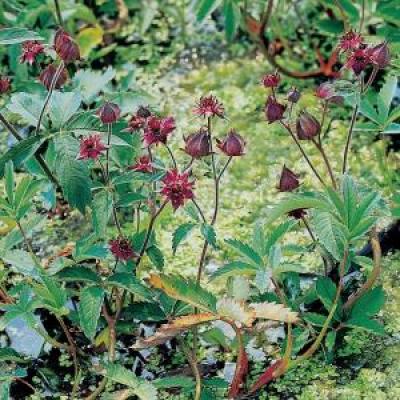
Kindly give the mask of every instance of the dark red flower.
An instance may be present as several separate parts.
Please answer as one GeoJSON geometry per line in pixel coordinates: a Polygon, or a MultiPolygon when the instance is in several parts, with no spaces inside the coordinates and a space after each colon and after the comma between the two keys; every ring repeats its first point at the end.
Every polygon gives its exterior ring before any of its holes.
{"type": "Polygon", "coordinates": [[[99,117],[102,123],[105,124],[111,124],[116,122],[120,117],[121,111],[118,105],[114,103],[109,102],[105,102],[97,111],[96,113],[99,117]]]}
{"type": "Polygon", "coordinates": [[[20,58],[20,62],[23,63],[27,62],[28,64],[32,65],[34,62],[37,56],[38,55],[44,52],[44,47],[40,42],[36,41],[27,41],[22,44],[22,53],[20,58]]]}
{"type": "Polygon", "coordinates": [[[296,130],[298,139],[303,140],[310,140],[319,134],[321,130],[321,126],[318,120],[313,116],[304,110],[299,116],[296,123],[296,130]]]}
{"type": "Polygon", "coordinates": [[[307,211],[305,209],[301,208],[293,210],[292,211],[288,213],[288,215],[296,219],[301,219],[307,215],[307,211]]]}
{"type": "Polygon", "coordinates": [[[80,59],[80,52],[79,47],[70,35],[64,30],[61,28],[55,33],[54,44],[54,48],[59,57],[66,63],[72,62],[80,59]]]}
{"type": "Polygon", "coordinates": [[[278,86],[280,82],[281,79],[279,74],[277,73],[266,74],[262,79],[262,83],[264,87],[269,88],[274,88],[278,86]]]}
{"type": "MultiPolygon", "coordinates": [[[[49,90],[52,83],[55,78],[57,71],[58,67],[54,64],[50,64],[42,71],[39,77],[39,79],[45,87],[49,90]]],[[[68,79],[68,71],[63,67],[56,80],[56,82],[54,86],[55,90],[60,88],[65,84],[68,79]]]]}
{"type": "Polygon", "coordinates": [[[0,77],[0,94],[4,94],[8,92],[10,90],[11,84],[10,79],[6,77],[0,77]]]}
{"type": "Polygon", "coordinates": [[[210,140],[209,135],[207,129],[202,128],[198,132],[191,134],[186,138],[184,138],[185,146],[184,150],[187,154],[196,159],[201,158],[207,156],[211,154],[210,147],[210,140]]]}
{"type": "Polygon", "coordinates": [[[217,139],[217,146],[222,152],[228,156],[232,157],[237,156],[241,156],[245,154],[245,147],[246,143],[242,136],[237,133],[232,129],[225,138],[221,141],[217,139]]]}
{"type": "Polygon", "coordinates": [[[371,62],[379,68],[382,69],[386,67],[390,62],[391,59],[390,52],[389,48],[386,42],[377,45],[370,49],[369,51],[371,62]]]}
{"type": "Polygon", "coordinates": [[[147,173],[152,173],[154,169],[154,168],[149,157],[145,155],[143,156],[141,156],[135,165],[130,166],[128,169],[140,172],[147,173]]]}
{"type": "Polygon", "coordinates": [[[136,114],[139,117],[147,119],[148,118],[152,115],[151,110],[150,112],[149,108],[143,106],[139,106],[137,111],[136,114]]]}
{"type": "Polygon", "coordinates": [[[98,159],[99,156],[103,154],[103,153],[108,147],[102,143],[100,135],[94,134],[82,139],[80,143],[80,149],[79,154],[77,158],[80,159],[98,159]]]}
{"type": "Polygon", "coordinates": [[[147,146],[154,144],[160,144],[158,143],[166,144],[168,137],[176,128],[175,121],[173,117],[160,118],[153,116],[148,118],[145,128],[144,135],[143,139],[147,146]]]}
{"type": "Polygon", "coordinates": [[[265,108],[265,113],[267,121],[270,123],[283,119],[283,116],[286,109],[286,106],[277,102],[275,98],[273,96],[269,96],[266,103],[265,108]]]}
{"type": "Polygon", "coordinates": [[[363,39],[361,35],[351,30],[343,35],[340,40],[339,44],[339,48],[344,51],[355,50],[359,48],[363,43],[363,39]]]}
{"type": "Polygon", "coordinates": [[[279,191],[284,192],[291,192],[298,188],[300,185],[298,177],[296,174],[284,165],[281,174],[278,187],[279,191]]]}
{"type": "Polygon", "coordinates": [[[289,102],[293,103],[297,103],[299,100],[301,96],[301,94],[299,90],[295,88],[293,88],[288,92],[288,96],[287,97],[289,102]]]}
{"type": "Polygon", "coordinates": [[[359,75],[367,66],[371,64],[372,61],[370,51],[372,49],[366,48],[359,48],[361,49],[354,50],[349,56],[346,62],[345,67],[349,69],[352,69],[355,75],[359,75]]]}
{"type": "Polygon", "coordinates": [[[119,237],[119,238],[112,240],[110,240],[109,244],[111,253],[112,253],[117,260],[127,261],[135,257],[136,257],[136,253],[134,251],[131,243],[128,239],[123,237],[119,237]]]}
{"type": "Polygon", "coordinates": [[[181,174],[175,169],[167,172],[165,176],[162,181],[164,186],[161,190],[161,194],[170,201],[172,205],[175,210],[184,205],[185,201],[188,199],[193,199],[194,195],[193,191],[194,183],[189,181],[189,173],[183,173],[181,174]]]}
{"type": "Polygon", "coordinates": [[[333,85],[329,83],[325,82],[326,83],[323,83],[319,86],[318,87],[315,92],[316,97],[329,102],[339,104],[343,103],[344,100],[342,96],[338,95],[333,85]]]}
{"type": "Polygon", "coordinates": [[[193,110],[194,114],[201,117],[208,118],[216,116],[222,118],[224,117],[224,109],[223,104],[219,102],[215,96],[209,95],[211,96],[205,96],[201,97],[199,101],[193,110]]]}
{"type": "Polygon", "coordinates": [[[135,114],[136,115],[132,115],[132,116],[128,123],[128,127],[124,130],[128,132],[133,132],[137,131],[145,126],[146,120],[146,119],[135,114]]]}

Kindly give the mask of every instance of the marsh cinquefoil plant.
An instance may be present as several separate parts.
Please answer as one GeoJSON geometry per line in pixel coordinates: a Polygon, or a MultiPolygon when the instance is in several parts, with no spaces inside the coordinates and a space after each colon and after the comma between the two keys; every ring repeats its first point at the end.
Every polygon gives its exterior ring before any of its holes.
{"type": "MultiPolygon", "coordinates": [[[[11,93],[9,100],[10,82],[8,78],[1,79],[1,90],[9,115],[28,124],[25,135],[1,111],[0,122],[18,142],[0,158],[0,171],[3,177],[4,193],[0,200],[0,216],[5,225],[0,243],[0,257],[5,266],[0,289],[2,315],[0,327],[5,330],[18,318],[57,351],[69,353],[72,363],[68,388],[50,388],[71,398],[94,399],[109,391],[121,398],[136,396],[144,400],[156,399],[159,390],[184,387],[189,396],[199,400],[210,382],[202,377],[200,336],[219,320],[232,329],[236,339],[231,343],[237,356],[236,367],[227,398],[239,398],[255,392],[314,354],[323,346],[333,355],[343,333],[356,326],[383,335],[383,326],[374,318],[384,301],[382,288],[374,286],[380,271],[380,249],[375,227],[383,208],[380,196],[368,188],[359,187],[347,172],[352,138],[360,100],[375,78],[377,71],[388,64],[389,56],[386,43],[373,47],[364,44],[362,38],[351,32],[342,39],[339,50],[346,58],[345,67],[353,71],[355,79],[341,80],[318,88],[317,95],[321,100],[321,119],[306,110],[298,110],[299,91],[292,89],[284,101],[279,98],[280,76],[272,74],[262,78],[268,92],[265,113],[268,122],[278,124],[291,136],[319,186],[315,191],[300,193],[300,176],[285,165],[277,187],[290,195],[272,209],[263,226],[257,226],[251,244],[231,238],[225,242],[239,254],[240,258],[218,269],[210,279],[228,279],[227,290],[217,295],[208,290],[204,271],[209,251],[217,248],[215,225],[218,221],[219,201],[224,175],[234,158],[244,156],[247,142],[233,128],[222,138],[216,138],[215,127],[227,122],[225,108],[213,95],[204,96],[192,107],[199,129],[183,138],[183,153],[171,146],[171,137],[176,134],[176,121],[145,104],[137,105],[128,119],[123,94],[113,91],[109,78],[89,70],[79,70],[80,51],[72,37],[63,29],[57,30],[51,46],[46,46],[39,35],[23,29],[9,29],[2,32],[3,43],[22,43],[21,63],[35,64],[37,55],[45,56],[46,63],[39,77],[42,86],[33,93],[11,93]],[[165,259],[157,243],[157,221],[168,208],[175,212],[185,209],[191,220],[177,227],[172,239],[174,253],[191,232],[197,229],[204,239],[199,255],[197,276],[191,278],[161,273],[165,259]],[[90,224],[80,239],[46,258],[35,246],[32,233],[45,222],[45,211],[55,207],[60,196],[83,215],[90,224]],[[161,345],[170,341],[184,353],[195,380],[182,376],[158,377],[151,382],[135,375],[126,365],[122,350],[136,351],[161,345]],[[247,382],[250,362],[245,348],[249,339],[265,327],[266,323],[285,326],[285,339],[279,356],[255,382],[247,382]],[[330,110],[345,95],[352,98],[354,106],[340,174],[334,170],[324,147],[325,119],[330,110]],[[302,286],[302,272],[298,265],[281,261],[286,249],[280,242],[284,235],[302,222],[308,230],[315,254],[321,259],[321,269],[311,283],[302,286]],[[197,202],[196,189],[201,171],[199,164],[205,167],[213,183],[211,206],[197,202]],[[369,234],[375,259],[370,263],[357,255],[357,247],[369,234]],[[303,143],[315,146],[327,171],[317,170],[303,143]],[[143,335],[139,324],[160,322],[154,334],[143,335]],[[359,281],[352,280],[350,274],[359,264],[368,266],[359,281]],[[273,222],[282,217],[289,219],[277,226],[273,222]],[[23,175],[14,173],[17,168],[24,171],[23,175]],[[100,361],[92,365],[98,354],[100,361]]],[[[23,368],[25,360],[9,346],[0,350],[8,369],[3,386],[7,393],[12,382],[21,382],[32,391],[40,391],[31,383],[32,373],[23,368]]]]}

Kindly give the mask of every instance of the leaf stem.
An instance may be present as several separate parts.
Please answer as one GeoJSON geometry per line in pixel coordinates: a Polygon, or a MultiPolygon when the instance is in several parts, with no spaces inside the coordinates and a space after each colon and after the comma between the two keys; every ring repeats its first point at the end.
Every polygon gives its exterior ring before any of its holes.
{"type": "Polygon", "coordinates": [[[54,0],[56,13],[57,19],[60,26],[63,27],[64,25],[63,18],[62,20],[61,8],[59,2],[59,0],[54,0]]]}

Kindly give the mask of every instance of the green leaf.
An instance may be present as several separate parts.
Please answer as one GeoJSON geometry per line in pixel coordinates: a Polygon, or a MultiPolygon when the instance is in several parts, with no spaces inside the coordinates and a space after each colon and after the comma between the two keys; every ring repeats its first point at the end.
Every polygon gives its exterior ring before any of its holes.
{"type": "MultiPolygon", "coordinates": [[[[12,94],[9,104],[7,105],[7,109],[11,112],[16,114],[22,117],[29,125],[33,126],[37,126],[40,114],[44,104],[44,100],[41,95],[22,92],[12,94]]],[[[48,117],[44,116],[42,120],[42,124],[48,126],[48,117]]]]}
{"type": "Polygon", "coordinates": [[[9,362],[24,363],[29,361],[24,360],[15,350],[9,347],[5,347],[7,348],[1,348],[0,351],[0,362],[9,362]]]}
{"type": "Polygon", "coordinates": [[[378,335],[385,335],[385,333],[384,326],[375,320],[369,319],[366,317],[359,316],[352,318],[345,323],[346,325],[347,326],[355,328],[360,328],[368,331],[378,335]]]}
{"type": "Polygon", "coordinates": [[[382,308],[385,302],[385,295],[382,286],[378,286],[369,291],[362,296],[353,306],[351,310],[351,319],[366,316],[371,317],[377,314],[382,308]]]}
{"type": "Polygon", "coordinates": [[[255,275],[259,269],[257,266],[243,262],[239,261],[234,261],[223,266],[214,272],[210,278],[210,281],[222,277],[227,278],[231,276],[242,275],[255,275]]]}
{"type": "Polygon", "coordinates": [[[150,260],[153,264],[158,270],[162,270],[164,266],[164,256],[162,252],[158,246],[152,245],[146,249],[146,253],[150,260]]]}
{"type": "Polygon", "coordinates": [[[262,258],[251,246],[236,239],[226,239],[225,242],[230,246],[234,248],[237,252],[243,256],[249,261],[256,265],[257,266],[263,266],[263,262],[262,258]]]}
{"type": "Polygon", "coordinates": [[[331,208],[330,204],[325,201],[324,200],[308,196],[293,195],[282,201],[278,204],[270,211],[264,225],[269,225],[271,224],[280,217],[294,210],[301,208],[305,209],[316,208],[314,209],[329,211],[331,208]]]}
{"type": "Polygon", "coordinates": [[[65,306],[67,301],[67,295],[65,290],[61,288],[57,281],[52,277],[46,276],[42,274],[41,276],[42,284],[33,284],[33,290],[40,302],[40,305],[59,316],[68,314],[68,310],[65,306]]]}
{"type": "Polygon", "coordinates": [[[44,140],[41,136],[35,135],[21,141],[14,145],[13,147],[0,157],[0,177],[3,176],[5,165],[8,161],[13,161],[14,167],[18,167],[33,155],[37,150],[40,146],[44,140]]]}
{"type": "Polygon", "coordinates": [[[217,248],[216,237],[216,233],[212,225],[206,224],[202,223],[204,224],[201,224],[200,229],[201,233],[208,244],[210,244],[214,249],[217,248]]]}
{"type": "Polygon", "coordinates": [[[119,364],[112,364],[110,363],[106,365],[105,376],[112,381],[129,387],[132,391],[140,400],[157,400],[157,390],[155,386],[151,383],[142,378],[138,378],[135,374],[119,364]]]}
{"type": "Polygon", "coordinates": [[[181,375],[183,376],[174,376],[162,378],[159,378],[153,381],[152,382],[155,387],[159,389],[166,389],[175,388],[188,389],[194,387],[194,379],[191,377],[185,376],[181,375]]]}
{"type": "Polygon", "coordinates": [[[55,143],[57,155],[57,173],[64,195],[66,199],[72,207],[76,207],[83,214],[85,213],[86,207],[90,205],[92,200],[90,187],[91,182],[87,166],[84,162],[76,160],[76,155],[78,154],[79,144],[76,140],[70,137],[57,138],[55,143]]]}
{"type": "Polygon", "coordinates": [[[397,77],[395,76],[388,76],[386,80],[379,93],[379,96],[387,110],[389,110],[397,89],[397,77]]]}
{"type": "Polygon", "coordinates": [[[96,333],[98,321],[99,319],[104,296],[104,291],[101,287],[88,287],[82,290],[80,296],[79,310],[79,314],[80,324],[85,335],[91,340],[93,339],[96,333]]]}
{"type": "Polygon", "coordinates": [[[196,15],[198,22],[202,23],[220,4],[222,0],[199,0],[197,4],[196,11],[196,15]]]}
{"type": "Polygon", "coordinates": [[[332,280],[326,277],[321,277],[317,280],[316,285],[316,291],[318,296],[320,300],[323,304],[327,311],[330,311],[334,302],[336,296],[336,292],[337,290],[336,286],[332,281],[332,280]]]}
{"type": "Polygon", "coordinates": [[[80,266],[71,266],[64,269],[57,273],[57,278],[63,281],[70,282],[74,282],[79,281],[98,284],[102,281],[99,276],[95,272],[90,269],[86,267],[80,266]]]}
{"type": "Polygon", "coordinates": [[[13,27],[11,28],[6,28],[0,29],[0,45],[5,45],[16,44],[24,42],[30,40],[37,40],[39,41],[44,39],[40,35],[33,31],[27,29],[25,28],[13,27]]]}
{"type": "Polygon", "coordinates": [[[182,301],[200,309],[206,311],[216,312],[216,300],[215,296],[203,288],[198,286],[196,282],[182,278],[184,277],[174,276],[168,276],[163,274],[161,275],[151,275],[150,280],[150,284],[154,287],[161,290],[174,299],[182,301]]]}
{"type": "Polygon", "coordinates": [[[345,227],[339,223],[336,219],[334,219],[330,213],[325,211],[313,210],[312,217],[312,221],[311,221],[313,230],[319,241],[333,257],[337,260],[341,260],[344,250],[345,245],[347,241],[344,233],[345,227]]]}
{"type": "Polygon", "coordinates": [[[327,333],[325,340],[325,344],[327,348],[327,349],[330,353],[334,348],[336,340],[336,331],[332,330],[327,333]]]}
{"type": "Polygon", "coordinates": [[[176,252],[179,245],[187,238],[189,234],[197,224],[193,223],[184,223],[186,224],[181,224],[174,232],[172,238],[172,247],[174,256],[176,252]]]}
{"type": "Polygon", "coordinates": [[[117,204],[117,207],[127,207],[132,205],[133,204],[138,202],[147,200],[147,197],[137,192],[129,192],[122,195],[121,195],[117,204]]]}
{"type": "Polygon", "coordinates": [[[316,313],[310,312],[306,312],[302,317],[303,317],[303,319],[311,324],[316,326],[321,327],[323,326],[327,318],[327,316],[316,313]]]}
{"type": "Polygon", "coordinates": [[[238,6],[234,0],[224,0],[224,4],[223,11],[225,22],[225,29],[226,37],[228,41],[232,41],[236,34],[239,26],[240,20],[240,10],[238,6]]]}
{"type": "Polygon", "coordinates": [[[64,126],[67,121],[77,112],[80,106],[81,102],[81,95],[77,92],[64,92],[54,91],[51,98],[49,106],[49,113],[52,123],[52,128],[59,129],[64,126]]]}
{"type": "Polygon", "coordinates": [[[12,205],[14,204],[14,168],[13,163],[12,161],[8,161],[5,166],[5,186],[7,197],[8,202],[12,205]]]}
{"type": "Polygon", "coordinates": [[[121,272],[117,272],[108,278],[105,284],[120,287],[141,298],[147,300],[151,300],[153,296],[152,292],[137,279],[133,274],[129,273],[121,272]]]}
{"type": "Polygon", "coordinates": [[[297,225],[297,221],[293,220],[289,220],[281,224],[275,228],[273,230],[268,236],[267,240],[265,244],[265,254],[268,255],[271,248],[288,232],[296,225],[297,225]]]}
{"type": "Polygon", "coordinates": [[[104,238],[106,235],[106,233],[108,222],[112,213],[112,196],[110,192],[106,191],[100,191],[94,196],[91,207],[92,209],[92,222],[94,230],[96,234],[99,238],[104,238]]]}

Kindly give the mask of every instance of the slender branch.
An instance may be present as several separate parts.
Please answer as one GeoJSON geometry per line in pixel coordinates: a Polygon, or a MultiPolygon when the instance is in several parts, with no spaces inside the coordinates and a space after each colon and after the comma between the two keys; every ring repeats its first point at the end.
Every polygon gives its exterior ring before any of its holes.
{"type": "Polygon", "coordinates": [[[64,23],[62,17],[61,10],[59,2],[59,0],[54,0],[56,13],[57,19],[60,26],[63,27],[64,25],[64,23]]]}
{"type": "Polygon", "coordinates": [[[361,33],[362,32],[365,19],[365,0],[362,0],[361,3],[361,16],[359,26],[359,33],[361,33]]]}
{"type": "Polygon", "coordinates": [[[42,108],[39,117],[35,132],[36,135],[38,135],[40,130],[42,121],[45,114],[53,92],[60,75],[64,68],[64,61],[61,61],[56,71],[52,81],[48,90],[48,92],[42,108]]]}
{"type": "Polygon", "coordinates": [[[382,253],[380,244],[376,229],[373,229],[371,235],[371,245],[373,253],[374,265],[373,269],[366,282],[361,286],[359,290],[349,297],[345,304],[343,305],[344,310],[349,310],[359,298],[363,296],[374,284],[379,276],[381,269],[381,261],[382,253]]]}
{"type": "Polygon", "coordinates": [[[195,199],[194,197],[192,200],[192,201],[199,213],[204,224],[205,222],[206,224],[206,219],[204,214],[199,205],[195,199]]]}
{"type": "Polygon", "coordinates": [[[174,169],[178,170],[177,169],[177,163],[172,151],[168,144],[165,145],[165,146],[168,152],[170,157],[173,164],[174,169]]]}
{"type": "MultiPolygon", "coordinates": [[[[35,158],[38,162],[45,173],[55,186],[60,187],[60,185],[58,181],[51,171],[50,170],[46,163],[40,154],[35,154],[34,156],[35,158]]],[[[12,124],[10,124],[8,120],[0,113],[0,121],[7,130],[19,141],[23,141],[24,139],[15,128],[12,124]]]]}
{"type": "Polygon", "coordinates": [[[344,152],[343,161],[342,174],[345,174],[347,170],[349,152],[350,150],[352,137],[357,116],[359,108],[359,104],[357,103],[353,111],[349,128],[346,141],[344,152]]]}
{"type": "Polygon", "coordinates": [[[328,158],[325,152],[321,143],[313,139],[313,142],[320,153],[323,159],[328,171],[330,178],[331,179],[333,188],[336,190],[337,188],[336,180],[330,163],[328,158]]]}
{"type": "Polygon", "coordinates": [[[289,125],[286,124],[282,121],[280,121],[281,125],[287,130],[293,139],[303,156],[305,160],[312,170],[315,175],[322,185],[326,187],[326,184],[319,173],[318,172],[305,152],[299,141],[293,132],[289,125]]]}
{"type": "Polygon", "coordinates": [[[112,129],[112,124],[107,124],[107,141],[106,160],[105,171],[107,179],[107,182],[109,179],[109,168],[110,148],[111,143],[112,129]]]}

